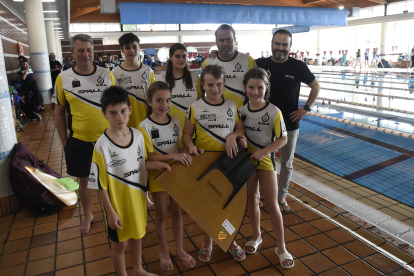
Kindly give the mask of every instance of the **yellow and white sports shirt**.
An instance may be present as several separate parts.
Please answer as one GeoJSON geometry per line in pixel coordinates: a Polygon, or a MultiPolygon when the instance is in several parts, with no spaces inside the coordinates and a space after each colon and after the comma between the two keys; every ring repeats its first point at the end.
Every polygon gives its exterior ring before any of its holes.
{"type": "MultiPolygon", "coordinates": [[[[252,152],[256,150],[265,148],[269,146],[277,139],[287,135],[286,127],[285,126],[282,113],[279,108],[268,102],[262,109],[256,110],[251,110],[248,103],[239,109],[240,116],[243,122],[245,129],[245,134],[248,144],[248,152],[252,152]]],[[[272,153],[262,159],[258,169],[276,170],[274,151],[272,153]]]]}
{"type": "Polygon", "coordinates": [[[103,134],[104,130],[110,126],[109,123],[102,114],[100,100],[103,92],[107,87],[115,85],[115,80],[112,74],[108,69],[97,66],[95,66],[95,71],[89,75],[82,75],[77,73],[73,67],[59,74],[56,80],[52,100],[55,104],[67,106],[67,110],[69,114],[68,119],[68,127],[74,137],[86,142],[95,142],[103,134]]]}
{"type": "Polygon", "coordinates": [[[138,128],[139,124],[146,118],[147,114],[147,107],[146,102],[148,89],[151,84],[156,81],[154,73],[150,67],[145,64],[141,63],[141,67],[136,70],[126,70],[122,68],[122,65],[116,67],[111,71],[114,76],[116,81],[116,85],[123,87],[128,93],[132,109],[130,118],[129,119],[128,126],[135,128],[138,128]]]}
{"type": "MultiPolygon", "coordinates": [[[[154,121],[148,116],[144,121],[141,122],[140,126],[147,134],[151,140],[154,150],[155,155],[166,155],[172,153],[178,153],[180,148],[184,147],[182,140],[183,131],[180,120],[176,117],[172,116],[169,116],[169,120],[166,124],[161,124],[154,121]]],[[[159,175],[159,171],[151,170],[153,171],[149,171],[148,177],[149,181],[149,191],[153,192],[166,191],[153,179],[159,175]]],[[[169,164],[173,163],[173,161],[170,161],[169,164]]]]}
{"type": "Polygon", "coordinates": [[[217,55],[215,59],[208,58],[203,62],[202,66],[203,70],[207,65],[212,65],[217,64],[223,67],[226,73],[225,78],[225,89],[223,95],[224,97],[232,100],[236,103],[238,108],[242,107],[245,97],[245,91],[243,85],[243,79],[246,72],[251,69],[256,67],[254,58],[248,55],[236,51],[236,56],[232,60],[226,61],[220,60],[217,55]]]}
{"type": "Polygon", "coordinates": [[[239,120],[239,117],[236,105],[232,100],[223,98],[223,102],[216,105],[209,104],[205,99],[201,99],[191,105],[187,112],[186,116],[195,126],[195,146],[203,149],[206,151],[225,151],[226,139],[228,135],[234,132],[235,126],[239,120]]]}
{"type": "Polygon", "coordinates": [[[122,229],[114,230],[108,227],[106,211],[105,213],[106,227],[108,237],[115,242],[121,242],[130,238],[139,239],[143,237],[146,233],[147,213],[147,202],[146,198],[147,184],[145,161],[147,158],[147,151],[151,151],[152,145],[149,138],[144,131],[131,128],[131,141],[130,145],[124,147],[116,144],[107,136],[106,132],[99,138],[95,145],[92,161],[88,184],[88,189],[93,189],[108,190],[112,206],[121,219],[122,224],[122,229]]]}
{"type": "MultiPolygon", "coordinates": [[[[192,88],[190,89],[187,88],[183,81],[183,78],[175,79],[175,85],[172,91],[172,103],[171,108],[169,114],[176,117],[181,121],[182,127],[184,127],[185,117],[186,110],[189,108],[192,103],[200,99],[202,96],[200,80],[199,76],[194,72],[190,71],[191,76],[192,80],[192,88]]],[[[162,81],[166,83],[166,73],[165,71],[156,77],[158,81],[162,81]]]]}

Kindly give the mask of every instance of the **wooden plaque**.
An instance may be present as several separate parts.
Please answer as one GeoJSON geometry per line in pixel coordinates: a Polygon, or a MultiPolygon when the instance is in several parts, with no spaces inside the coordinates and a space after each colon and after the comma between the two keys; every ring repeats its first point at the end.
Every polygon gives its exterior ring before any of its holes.
{"type": "Polygon", "coordinates": [[[225,209],[223,208],[233,192],[233,186],[224,174],[218,169],[214,169],[197,182],[197,180],[218,158],[223,152],[205,152],[197,156],[192,155],[192,164],[189,166],[185,166],[178,162],[171,164],[171,171],[165,171],[156,177],[156,180],[169,194],[194,220],[225,252],[229,249],[241,226],[244,218],[247,206],[247,184],[243,186],[237,194],[225,209]]]}

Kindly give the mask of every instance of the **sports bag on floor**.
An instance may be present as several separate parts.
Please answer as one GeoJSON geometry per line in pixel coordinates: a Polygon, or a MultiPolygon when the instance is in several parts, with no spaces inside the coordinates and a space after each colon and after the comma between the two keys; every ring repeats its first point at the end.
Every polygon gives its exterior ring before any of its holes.
{"type": "Polygon", "coordinates": [[[26,170],[25,166],[32,167],[43,171],[57,178],[61,178],[61,176],[37,158],[21,143],[21,142],[15,145],[11,153],[11,161],[9,171],[9,177],[11,186],[20,203],[30,211],[41,213],[47,213],[49,214],[57,211],[66,205],[60,200],[26,170]]]}

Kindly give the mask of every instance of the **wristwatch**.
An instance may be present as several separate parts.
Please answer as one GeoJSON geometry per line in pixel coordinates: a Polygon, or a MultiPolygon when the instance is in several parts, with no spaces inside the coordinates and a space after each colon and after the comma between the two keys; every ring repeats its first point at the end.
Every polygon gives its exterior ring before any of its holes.
{"type": "Polygon", "coordinates": [[[308,105],[304,105],[303,109],[307,111],[311,111],[310,107],[308,105]]]}

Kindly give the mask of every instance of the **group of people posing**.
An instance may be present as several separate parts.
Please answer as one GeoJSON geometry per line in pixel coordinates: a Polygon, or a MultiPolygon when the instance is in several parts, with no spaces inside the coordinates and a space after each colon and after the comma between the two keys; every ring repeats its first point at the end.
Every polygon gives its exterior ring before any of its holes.
{"type": "MultiPolygon", "coordinates": [[[[288,57],[292,42],[292,34],[286,30],[278,30],[272,37],[272,57],[256,59],[235,50],[236,36],[234,29],[230,25],[222,24],[215,33],[218,50],[215,57],[206,59],[202,65],[203,69],[200,77],[187,68],[187,49],[183,44],[177,43],[171,46],[166,71],[155,77],[151,68],[139,61],[139,38],[130,32],[119,38],[120,47],[126,61],[111,71],[93,64],[93,41],[88,35],[80,34],[71,38],[71,51],[77,66],[60,74],[57,79],[52,100],[55,104],[56,125],[64,148],[68,175],[77,176],[80,183],[80,197],[84,214],[80,228],[81,234],[88,233],[93,219],[91,208],[93,192],[97,190],[105,208],[106,234],[111,241],[111,258],[118,275],[126,275],[124,252],[128,244],[132,256],[134,275],[154,275],[142,269],[141,250],[141,239],[146,237],[147,209],[155,206],[155,226],[160,244],[160,267],[165,270],[173,269],[167,242],[165,225],[168,194],[154,178],[163,170],[171,170],[169,164],[176,161],[191,168],[192,155],[202,156],[204,151],[226,151],[230,158],[237,153],[238,143],[252,153],[251,158],[260,162],[258,169],[248,181],[248,213],[254,234],[242,249],[235,241],[228,251],[236,261],[244,261],[247,254],[254,254],[262,242],[260,227],[260,201],[259,182],[277,241],[275,251],[283,268],[292,268],[295,262],[285,248],[282,212],[290,212],[286,198],[292,171],[292,165],[300,121],[309,111],[320,90],[318,82],[304,63],[288,57]],[[303,81],[312,88],[304,108],[298,108],[300,86],[303,81]],[[277,184],[275,154],[279,148],[281,153],[280,180],[277,184]],[[148,198],[147,191],[152,192],[153,204],[148,198]]],[[[175,257],[188,267],[194,267],[197,261],[183,249],[183,223],[181,206],[169,196],[173,232],[175,240],[175,257]]],[[[209,262],[212,254],[212,239],[206,233],[198,254],[198,261],[209,262]]]]}

